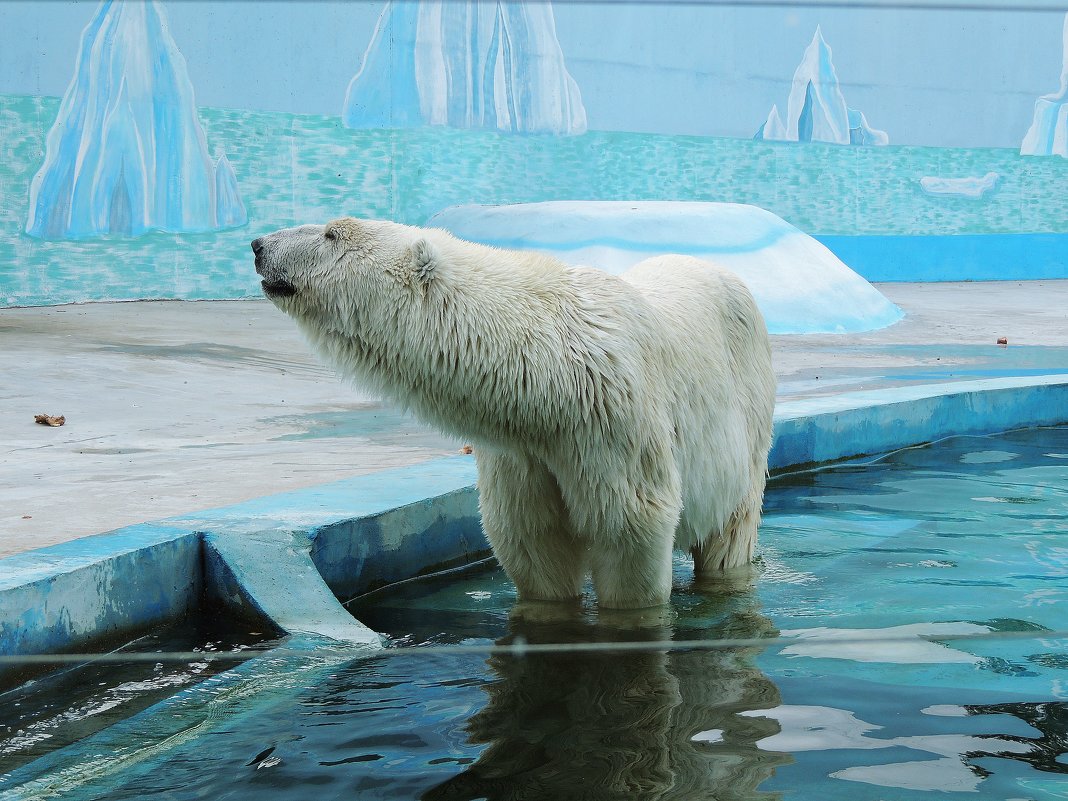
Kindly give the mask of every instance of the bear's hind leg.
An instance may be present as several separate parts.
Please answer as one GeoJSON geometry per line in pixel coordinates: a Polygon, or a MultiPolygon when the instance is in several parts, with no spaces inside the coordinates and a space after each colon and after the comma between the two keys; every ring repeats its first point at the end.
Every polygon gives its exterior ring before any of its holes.
{"type": "Polygon", "coordinates": [[[561,601],[580,597],[587,565],[586,548],[572,536],[558,483],[545,465],[529,457],[484,449],[477,449],[479,504],[484,529],[495,555],[515,585],[521,600],[561,601]]]}
{"type": "Polygon", "coordinates": [[[695,576],[700,577],[712,572],[728,569],[747,564],[752,560],[760,522],[764,481],[762,477],[752,491],[735,510],[721,533],[713,532],[703,541],[691,548],[694,564],[695,576]]]}

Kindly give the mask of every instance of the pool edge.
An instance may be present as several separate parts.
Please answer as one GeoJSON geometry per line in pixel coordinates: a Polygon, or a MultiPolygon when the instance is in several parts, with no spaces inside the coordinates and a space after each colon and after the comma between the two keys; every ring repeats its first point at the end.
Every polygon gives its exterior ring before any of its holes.
{"type": "MultiPolygon", "coordinates": [[[[62,653],[103,638],[181,618],[205,594],[264,615],[286,633],[338,634],[337,639],[363,640],[374,650],[366,631],[336,627],[346,614],[336,596],[346,599],[377,586],[486,556],[487,548],[478,518],[474,459],[458,455],[119,529],[0,559],[0,658],[32,653],[62,653]],[[319,587],[299,609],[293,605],[293,585],[278,575],[279,559],[263,557],[285,552],[290,566],[300,564],[306,578],[325,581],[333,596],[319,587]],[[251,537],[258,538],[260,547],[249,547],[251,537]]],[[[956,435],[979,434],[1068,423],[1068,374],[899,387],[781,402],[776,406],[774,443],[769,462],[773,471],[888,451],[956,435]]],[[[14,672],[10,665],[0,661],[0,681],[14,672]]]]}

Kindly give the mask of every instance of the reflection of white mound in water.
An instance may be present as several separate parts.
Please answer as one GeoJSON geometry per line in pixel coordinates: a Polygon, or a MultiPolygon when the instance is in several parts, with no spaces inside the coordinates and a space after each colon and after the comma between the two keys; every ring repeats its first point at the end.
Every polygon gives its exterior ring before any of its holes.
{"type": "Polygon", "coordinates": [[[952,663],[977,664],[982,660],[974,655],[927,639],[942,636],[954,636],[989,633],[989,627],[964,622],[922,623],[875,629],[855,629],[821,628],[782,630],[781,637],[798,637],[799,643],[782,648],[783,655],[898,664],[933,664],[952,663]]]}
{"type": "Polygon", "coordinates": [[[460,206],[447,209],[430,218],[428,225],[447,229],[461,238],[496,246],[544,251],[570,264],[593,266],[618,275],[645,258],[665,253],[683,253],[712,261],[741,276],[753,294],[772,334],[859,332],[883,328],[901,319],[903,313],[867,281],[844,264],[824,245],[766,210],[742,204],[654,201],[561,201],[499,206],[460,206]]]}
{"type": "Polygon", "coordinates": [[[185,61],[169,33],[163,10],[156,2],[118,3],[104,0],[83,33],[74,75],[47,138],[45,160],[32,182],[26,234],[49,239],[90,237],[108,234],[138,235],[148,230],[201,231],[244,224],[247,220],[233,170],[224,155],[213,165],[199,120],[185,61]]]}
{"type": "Polygon", "coordinates": [[[938,759],[850,767],[829,774],[834,778],[886,787],[921,791],[976,792],[985,777],[963,761],[965,755],[1025,754],[1032,750],[1031,744],[986,736],[950,734],[905,736],[882,739],[868,734],[883,727],[860,720],[850,711],[830,707],[789,705],[770,709],[738,712],[740,716],[775,720],[782,731],[757,742],[758,747],[769,752],[796,753],[809,751],[872,750],[898,747],[938,755],[938,759]]]}

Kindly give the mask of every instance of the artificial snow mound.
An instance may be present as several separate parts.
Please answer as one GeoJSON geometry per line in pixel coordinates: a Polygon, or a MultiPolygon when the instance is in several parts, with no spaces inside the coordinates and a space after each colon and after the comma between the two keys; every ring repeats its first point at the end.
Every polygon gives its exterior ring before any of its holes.
{"type": "Polygon", "coordinates": [[[570,264],[593,266],[618,275],[649,256],[677,252],[713,261],[741,276],[753,294],[772,334],[848,333],[880,329],[902,319],[903,313],[862,277],[849,268],[821,243],[764,209],[742,204],[662,201],[558,201],[498,206],[467,205],[449,208],[433,216],[427,225],[443,228],[464,239],[505,248],[544,251],[570,264]]]}

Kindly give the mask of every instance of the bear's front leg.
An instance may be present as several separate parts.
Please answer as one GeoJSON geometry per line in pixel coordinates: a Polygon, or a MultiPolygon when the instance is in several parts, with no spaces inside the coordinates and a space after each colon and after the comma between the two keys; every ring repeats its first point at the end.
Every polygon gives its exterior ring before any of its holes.
{"type": "Polygon", "coordinates": [[[636,609],[667,604],[670,598],[672,579],[672,558],[677,512],[647,509],[629,519],[616,537],[600,541],[591,547],[590,557],[593,581],[599,605],[612,609],[636,609]]]}
{"type": "Polygon", "coordinates": [[[587,565],[586,547],[572,535],[558,484],[544,464],[527,456],[480,447],[475,450],[478,473],[479,506],[484,529],[495,555],[515,585],[521,600],[561,601],[579,598],[587,565]]]}

